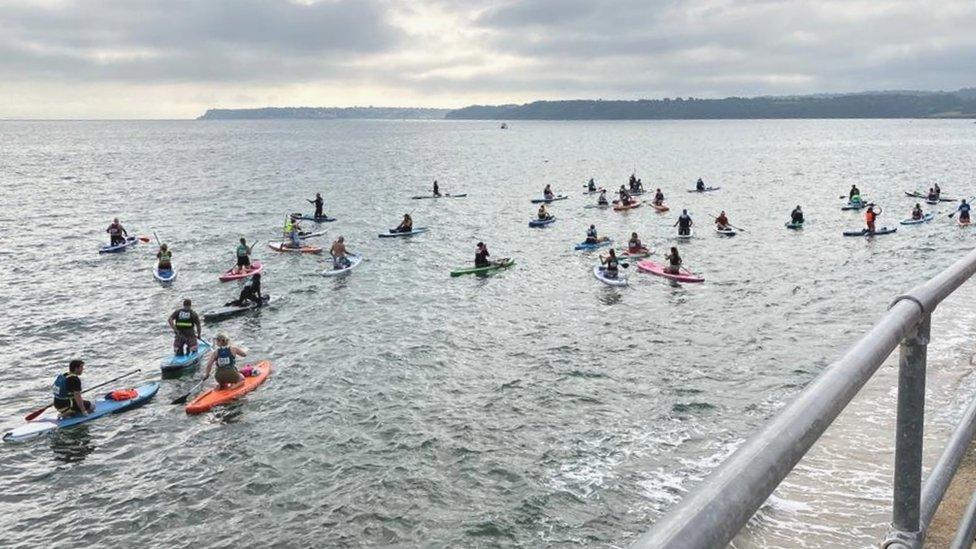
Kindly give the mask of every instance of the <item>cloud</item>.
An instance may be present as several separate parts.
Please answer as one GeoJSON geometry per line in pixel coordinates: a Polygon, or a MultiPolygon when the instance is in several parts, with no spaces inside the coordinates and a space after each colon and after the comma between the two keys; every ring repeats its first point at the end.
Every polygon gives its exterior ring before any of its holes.
{"type": "Polygon", "coordinates": [[[976,5],[970,0],[944,0],[936,7],[914,0],[413,0],[104,0],[0,0],[0,116],[34,115],[31,98],[11,98],[4,90],[43,90],[35,100],[37,117],[70,94],[72,109],[85,104],[77,95],[92,92],[91,107],[78,113],[111,111],[103,102],[113,88],[138,111],[139,97],[158,98],[164,89],[179,91],[165,107],[176,116],[190,116],[209,106],[263,106],[272,99],[278,105],[408,104],[422,106],[461,106],[471,103],[506,103],[543,99],[753,95],[900,89],[951,89],[976,85],[971,73],[976,61],[976,5]],[[202,98],[215,98],[219,104],[204,104],[202,98]]]}

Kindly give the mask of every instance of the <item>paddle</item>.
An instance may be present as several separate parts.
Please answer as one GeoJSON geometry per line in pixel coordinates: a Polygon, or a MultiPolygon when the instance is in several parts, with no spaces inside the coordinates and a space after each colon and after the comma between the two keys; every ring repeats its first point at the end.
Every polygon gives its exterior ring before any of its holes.
{"type": "MultiPolygon", "coordinates": [[[[106,381],[105,382],[91,387],[81,392],[86,393],[94,389],[102,387],[108,384],[133,374],[142,370],[139,368],[117,377],[106,381]]],[[[53,405],[53,403],[34,411],[25,416],[25,421],[31,421],[53,405]]]]}
{"type": "Polygon", "coordinates": [[[171,401],[171,405],[185,404],[189,396],[193,393],[205,383],[208,379],[202,379],[199,383],[194,386],[190,391],[183,395],[171,401]]]}
{"type": "Polygon", "coordinates": [[[153,231],[153,235],[158,245],[161,246],[161,244],[160,240],[157,235],[155,231],[153,231]]]}

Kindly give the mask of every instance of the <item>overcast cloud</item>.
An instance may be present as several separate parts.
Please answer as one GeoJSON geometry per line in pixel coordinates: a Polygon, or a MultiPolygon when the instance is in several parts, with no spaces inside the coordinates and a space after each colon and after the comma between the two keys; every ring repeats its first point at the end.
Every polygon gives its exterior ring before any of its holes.
{"type": "Polygon", "coordinates": [[[479,0],[329,0],[300,2],[283,0],[0,0],[0,117],[189,117],[210,107],[391,105],[456,107],[474,103],[512,103],[537,99],[699,97],[902,89],[954,89],[976,85],[976,3],[971,0],[819,0],[525,0],[506,2],[479,0]]]}

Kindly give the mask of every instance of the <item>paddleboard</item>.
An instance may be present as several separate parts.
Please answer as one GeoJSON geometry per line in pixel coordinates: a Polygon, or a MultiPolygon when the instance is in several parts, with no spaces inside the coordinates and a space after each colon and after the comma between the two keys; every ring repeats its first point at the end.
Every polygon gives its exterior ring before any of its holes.
{"type": "Polygon", "coordinates": [[[935,215],[930,212],[929,213],[925,213],[923,217],[919,219],[913,219],[911,218],[900,221],[900,225],[916,225],[926,223],[934,219],[935,215]]]}
{"type": "Polygon", "coordinates": [[[153,275],[156,280],[162,283],[167,283],[171,282],[176,279],[177,273],[175,269],[163,270],[159,270],[157,265],[153,269],[153,275]]]}
{"type": "Polygon", "coordinates": [[[867,237],[891,234],[896,232],[897,228],[880,227],[873,232],[868,232],[867,228],[859,230],[844,231],[842,235],[852,237],[867,237]]]}
{"type": "Polygon", "coordinates": [[[415,227],[412,231],[404,232],[397,232],[391,229],[386,233],[381,233],[377,236],[383,238],[408,237],[423,233],[428,231],[428,228],[424,227],[415,227]]]}
{"type": "Polygon", "coordinates": [[[805,222],[788,222],[784,225],[789,229],[798,230],[803,229],[804,223],[805,222]]]}
{"type": "Polygon", "coordinates": [[[24,424],[3,435],[3,442],[18,442],[30,439],[56,430],[69,428],[80,424],[89,422],[109,414],[121,412],[137,407],[152,398],[158,390],[159,384],[155,381],[134,388],[138,394],[134,399],[120,401],[99,399],[92,402],[93,411],[86,415],[78,415],[64,419],[60,419],[56,410],[51,407],[37,418],[24,424]]]}
{"type": "Polygon", "coordinates": [[[550,203],[556,201],[568,199],[568,195],[557,195],[550,199],[544,198],[539,198],[531,199],[531,203],[550,203]]]}
{"type": "Polygon", "coordinates": [[[738,232],[736,230],[730,227],[726,227],[725,229],[720,229],[717,225],[714,229],[716,233],[721,235],[728,236],[735,236],[738,232]]]}
{"type": "Polygon", "coordinates": [[[618,251],[616,255],[622,260],[627,260],[640,259],[648,257],[651,255],[651,250],[644,248],[643,251],[632,252],[628,250],[618,251]]]}
{"type": "Polygon", "coordinates": [[[545,219],[534,219],[529,221],[528,224],[529,227],[539,228],[540,227],[544,227],[551,224],[555,222],[556,220],[555,216],[550,216],[545,219]]]}
{"type": "Polygon", "coordinates": [[[591,250],[611,245],[614,240],[607,238],[596,243],[592,243],[582,242],[575,245],[574,250],[591,250]]]}
{"type": "Polygon", "coordinates": [[[181,356],[173,355],[163,361],[160,367],[163,373],[171,373],[183,370],[198,365],[201,359],[210,351],[211,347],[209,343],[201,338],[197,339],[198,346],[196,351],[181,356]]]}
{"type": "Polygon", "coordinates": [[[515,264],[515,260],[508,258],[503,258],[495,264],[484,267],[475,267],[458,269],[450,272],[450,277],[456,277],[469,274],[486,274],[495,271],[508,268],[515,264]]]}
{"type": "Polygon", "coordinates": [[[679,240],[688,240],[692,239],[694,235],[694,231],[693,229],[689,229],[689,233],[686,235],[678,234],[674,237],[679,240]]]}
{"type": "Polygon", "coordinates": [[[221,282],[244,279],[249,277],[256,273],[259,273],[263,271],[264,266],[259,260],[251,261],[251,268],[243,271],[240,273],[235,273],[235,268],[231,268],[223,274],[218,277],[221,282]]]}
{"type": "Polygon", "coordinates": [[[443,194],[438,196],[432,195],[421,195],[410,197],[413,199],[426,199],[449,198],[460,198],[468,196],[465,192],[464,194],[443,194]]]}
{"type": "Polygon", "coordinates": [[[135,245],[138,243],[138,239],[134,236],[128,236],[124,242],[114,246],[108,245],[104,245],[99,248],[99,253],[101,254],[122,252],[135,245]]]}
{"type": "Polygon", "coordinates": [[[272,369],[270,361],[262,361],[252,367],[257,370],[257,375],[244,378],[243,385],[234,388],[219,390],[215,388],[203,393],[186,405],[185,410],[187,414],[197,414],[204,413],[217,406],[229,403],[256,389],[269,377],[272,369]]]}
{"type": "Polygon", "coordinates": [[[657,205],[652,202],[648,204],[658,212],[661,213],[667,212],[671,209],[669,207],[663,204],[659,205],[657,205]]]}
{"type": "MultiPolygon", "coordinates": [[[[245,305],[240,306],[228,305],[205,312],[202,315],[203,320],[207,322],[214,322],[238,315],[251,310],[258,309],[258,305],[252,301],[247,301],[245,305]]],[[[262,303],[261,307],[268,305],[271,300],[271,296],[265,293],[262,297],[262,303]]]]}
{"type": "Polygon", "coordinates": [[[707,187],[703,190],[693,189],[688,189],[687,192],[692,193],[700,193],[716,191],[720,189],[722,187],[707,187]]]}
{"type": "Polygon", "coordinates": [[[268,244],[271,249],[279,252],[296,253],[310,253],[317,254],[322,252],[323,248],[315,246],[303,245],[299,248],[288,247],[285,242],[271,242],[268,244]]]}
{"type": "Polygon", "coordinates": [[[611,278],[606,275],[606,270],[604,266],[598,265],[593,268],[593,275],[600,281],[609,286],[618,287],[623,287],[628,285],[627,277],[620,272],[622,270],[618,269],[618,274],[616,278],[611,278]]]}
{"type": "Polygon", "coordinates": [[[313,215],[308,215],[297,212],[290,215],[292,220],[310,221],[315,223],[332,222],[336,221],[336,218],[333,218],[326,215],[318,218],[313,215]]]}
{"type": "Polygon", "coordinates": [[[634,209],[640,207],[641,203],[637,201],[634,201],[629,204],[625,205],[619,204],[613,206],[614,211],[624,211],[634,209]]]}
{"type": "Polygon", "coordinates": [[[331,268],[321,271],[321,276],[337,276],[347,274],[352,270],[359,266],[363,262],[363,258],[361,255],[351,254],[347,254],[346,256],[350,263],[348,266],[342,269],[335,269],[331,268]]]}
{"type": "Polygon", "coordinates": [[[664,271],[664,265],[650,260],[637,261],[637,268],[642,271],[658,276],[679,282],[692,283],[699,283],[704,282],[704,278],[696,275],[682,267],[677,274],[673,273],[668,273],[664,271]]]}

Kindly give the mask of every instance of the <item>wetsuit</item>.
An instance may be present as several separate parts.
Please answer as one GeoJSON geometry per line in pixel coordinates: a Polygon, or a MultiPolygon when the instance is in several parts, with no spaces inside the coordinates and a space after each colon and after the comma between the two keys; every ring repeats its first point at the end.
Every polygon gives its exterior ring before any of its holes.
{"type": "Polygon", "coordinates": [[[705,189],[705,185],[702,179],[700,177],[696,183],[696,190],[700,192],[704,191],[705,189]]]}
{"type": "Polygon", "coordinates": [[[791,221],[794,223],[803,223],[804,219],[802,211],[798,210],[799,209],[794,209],[791,214],[791,221]]]}
{"type": "MultiPolygon", "coordinates": [[[[66,372],[58,375],[53,384],[53,406],[58,412],[63,417],[74,415],[81,412],[77,407],[77,403],[75,402],[74,393],[82,391],[82,386],[80,378],[74,373],[66,372]]],[[[92,409],[92,403],[84,399],[83,404],[89,413],[92,409]]]]}
{"type": "Polygon", "coordinates": [[[591,192],[595,191],[596,189],[595,181],[591,178],[588,183],[588,190],[591,192]]]}
{"type": "Polygon", "coordinates": [[[960,221],[970,221],[970,206],[969,202],[964,204],[960,204],[958,208],[960,221]]]}
{"type": "Polygon", "coordinates": [[[691,227],[692,221],[691,217],[686,215],[681,215],[678,219],[678,235],[690,235],[691,231],[691,227]]]}
{"type": "Polygon", "coordinates": [[[324,200],[318,195],[314,201],[309,201],[314,204],[315,208],[314,217],[319,218],[324,217],[323,212],[324,200]]]}
{"type": "Polygon", "coordinates": [[[917,220],[921,219],[925,216],[924,215],[923,211],[919,208],[914,208],[912,211],[912,218],[913,220],[917,220]]]}
{"type": "Polygon", "coordinates": [[[665,198],[663,192],[657,192],[654,199],[654,204],[657,205],[661,205],[663,202],[665,198]]]}
{"type": "Polygon", "coordinates": [[[252,277],[244,284],[237,300],[232,301],[226,304],[228,306],[234,306],[241,307],[246,305],[248,301],[252,302],[259,306],[263,306],[263,297],[261,293],[261,286],[260,279],[252,277]]]}
{"type": "Polygon", "coordinates": [[[173,346],[174,352],[177,356],[184,356],[184,348],[190,353],[196,351],[197,347],[197,333],[200,328],[200,321],[197,313],[190,308],[183,307],[171,313],[170,319],[174,322],[175,333],[173,346]]]}
{"type": "Polygon", "coordinates": [[[441,195],[439,191],[439,187],[437,181],[434,181],[433,186],[433,196],[439,197],[441,195]]]}

